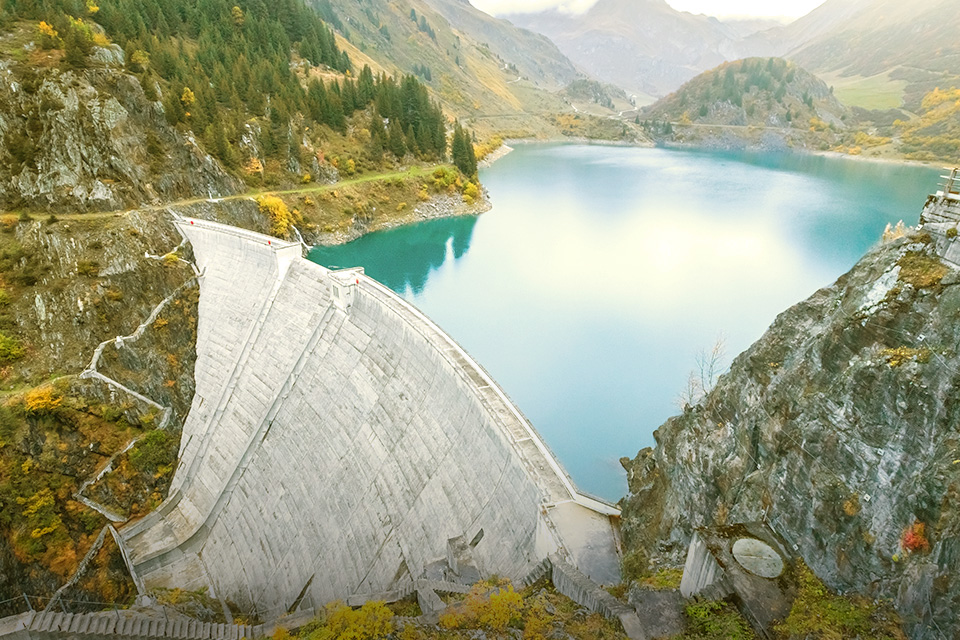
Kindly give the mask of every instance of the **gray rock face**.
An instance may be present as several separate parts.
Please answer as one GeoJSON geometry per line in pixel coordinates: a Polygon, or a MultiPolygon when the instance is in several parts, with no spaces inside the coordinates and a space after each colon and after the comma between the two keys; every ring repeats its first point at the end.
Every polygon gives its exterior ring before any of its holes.
{"type": "Polygon", "coordinates": [[[960,421],[960,322],[960,273],[937,258],[929,235],[919,234],[877,247],[835,283],[780,315],[761,339],[735,360],[730,370],[701,404],[687,409],[655,432],[658,448],[642,450],[634,460],[624,460],[631,491],[624,501],[624,531],[629,547],[646,549],[655,560],[679,562],[694,527],[765,519],[831,588],[893,599],[912,638],[958,637],[960,625],[953,603],[960,595],[957,567],[960,560],[960,469],[958,448],[960,421]],[[905,535],[917,523],[923,523],[926,542],[905,535]]]}
{"type": "Polygon", "coordinates": [[[43,74],[8,63],[0,63],[0,135],[4,143],[0,152],[0,203],[8,207],[25,206],[34,209],[61,211],[115,210],[136,205],[197,195],[224,195],[237,192],[242,186],[189,137],[185,137],[166,123],[160,102],[148,100],[137,78],[116,69],[123,65],[123,51],[114,46],[96,49],[91,60],[104,66],[82,72],[47,70],[43,74]]]}

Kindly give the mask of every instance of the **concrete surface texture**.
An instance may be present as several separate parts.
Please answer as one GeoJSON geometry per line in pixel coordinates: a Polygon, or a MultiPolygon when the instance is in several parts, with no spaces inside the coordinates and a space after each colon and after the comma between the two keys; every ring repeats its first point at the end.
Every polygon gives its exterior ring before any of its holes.
{"type": "Polygon", "coordinates": [[[209,588],[213,594],[270,617],[298,603],[309,607],[354,594],[384,591],[420,576],[425,566],[447,556],[449,539],[468,540],[480,573],[505,575],[519,582],[552,552],[562,556],[599,584],[619,582],[615,521],[618,509],[579,493],[533,428],[494,382],[458,345],[411,305],[357,270],[332,272],[302,258],[299,245],[203,220],[177,219],[177,225],[191,243],[201,272],[195,398],[183,432],[179,462],[168,498],[154,513],[119,530],[131,570],[145,587],[209,588]]]}
{"type": "Polygon", "coordinates": [[[920,220],[921,228],[925,231],[930,233],[934,241],[937,253],[944,259],[956,266],[960,266],[960,242],[958,242],[957,229],[960,222],[960,196],[952,195],[948,197],[943,195],[943,191],[929,197],[921,213],[920,220]]]}
{"type": "Polygon", "coordinates": [[[752,574],[765,578],[776,578],[783,572],[784,564],[778,553],[765,543],[753,538],[741,538],[732,545],[732,553],[739,564],[752,574]]]}

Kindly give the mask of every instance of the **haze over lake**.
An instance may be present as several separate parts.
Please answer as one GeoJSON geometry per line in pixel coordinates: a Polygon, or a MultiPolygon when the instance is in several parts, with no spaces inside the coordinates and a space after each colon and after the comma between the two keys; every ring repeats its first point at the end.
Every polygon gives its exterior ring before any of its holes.
{"type": "Polygon", "coordinates": [[[756,340],[777,314],[843,274],[877,241],[887,222],[915,224],[927,194],[936,189],[936,169],[794,154],[716,153],[606,146],[526,144],[480,173],[494,207],[482,216],[438,220],[369,235],[345,246],[313,250],[311,259],[328,266],[357,266],[413,302],[451,335],[489,371],[533,423],[581,488],[615,501],[625,493],[626,481],[618,460],[654,443],[652,431],[679,408],[675,402],[696,362],[696,354],[724,335],[729,360],[756,340]]]}

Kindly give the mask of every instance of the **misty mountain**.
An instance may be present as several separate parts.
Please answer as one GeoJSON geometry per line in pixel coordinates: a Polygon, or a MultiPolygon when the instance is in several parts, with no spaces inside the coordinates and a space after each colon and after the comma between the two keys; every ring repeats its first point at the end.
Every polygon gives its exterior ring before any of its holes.
{"type": "Polygon", "coordinates": [[[730,59],[736,54],[735,45],[741,38],[737,28],[728,27],[716,18],[676,11],[663,0],[601,0],[582,15],[569,15],[555,9],[538,13],[509,15],[508,19],[515,24],[546,35],[574,62],[598,78],[622,87],[630,92],[658,96],[668,93],[699,73],[730,59]]]}
{"type": "Polygon", "coordinates": [[[560,52],[556,45],[543,35],[519,28],[505,20],[492,17],[472,6],[468,0],[425,0],[426,4],[446,19],[452,27],[477,42],[488,47],[490,51],[504,59],[515,68],[517,75],[531,79],[535,84],[550,89],[561,88],[581,75],[570,60],[560,52]]]}
{"type": "Polygon", "coordinates": [[[904,3],[898,0],[875,0],[871,2],[846,0],[831,0],[808,17],[813,18],[816,12],[829,10],[839,14],[845,10],[849,12],[831,28],[808,40],[789,53],[788,57],[817,73],[836,72],[845,77],[879,77],[887,81],[903,83],[903,104],[912,110],[918,108],[924,95],[936,87],[947,88],[956,84],[960,75],[960,4],[954,0],[924,0],[904,3]]]}

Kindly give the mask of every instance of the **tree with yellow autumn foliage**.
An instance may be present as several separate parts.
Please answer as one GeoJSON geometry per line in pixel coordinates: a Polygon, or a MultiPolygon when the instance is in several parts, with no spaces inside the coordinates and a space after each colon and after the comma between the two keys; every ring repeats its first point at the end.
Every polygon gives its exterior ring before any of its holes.
{"type": "Polygon", "coordinates": [[[41,48],[46,49],[54,49],[59,48],[63,44],[58,31],[51,25],[44,21],[41,21],[37,27],[41,48]]]}
{"type": "Polygon", "coordinates": [[[257,198],[257,202],[261,213],[267,216],[270,221],[270,234],[279,238],[285,238],[289,234],[290,230],[293,225],[302,223],[302,219],[298,210],[290,211],[282,199],[276,196],[265,195],[257,198]]]}
{"type": "Polygon", "coordinates": [[[376,640],[384,638],[394,630],[393,612],[381,601],[371,601],[354,610],[339,600],[328,605],[319,621],[320,624],[307,635],[305,640],[376,640]]]}

